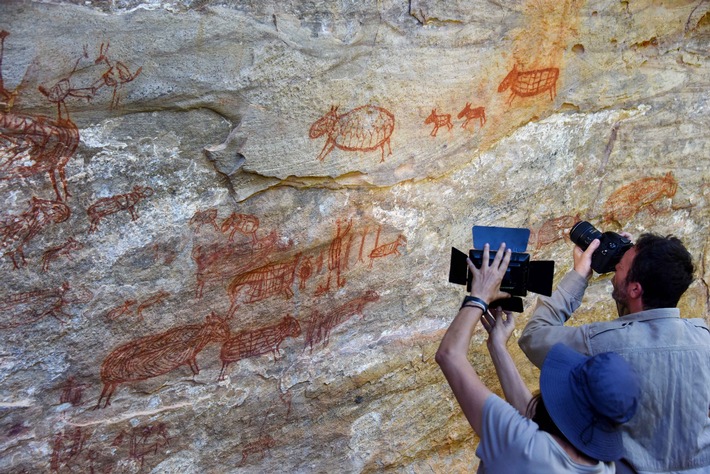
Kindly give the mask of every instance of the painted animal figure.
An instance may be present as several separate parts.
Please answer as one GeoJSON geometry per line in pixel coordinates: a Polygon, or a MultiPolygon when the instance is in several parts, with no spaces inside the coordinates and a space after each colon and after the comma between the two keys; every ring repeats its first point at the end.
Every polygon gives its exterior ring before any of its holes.
{"type": "Polygon", "coordinates": [[[382,153],[380,162],[384,162],[384,148],[386,144],[391,156],[390,139],[395,127],[395,116],[383,108],[370,105],[366,105],[354,109],[344,114],[338,115],[336,106],[332,106],[329,112],[313,124],[309,131],[309,137],[314,140],[326,134],[328,138],[318,158],[321,162],[335,147],[347,151],[373,151],[380,147],[382,153]]]}
{"type": "Polygon", "coordinates": [[[64,319],[72,316],[64,311],[64,306],[73,303],[84,303],[89,301],[93,295],[87,291],[82,290],[73,292],[73,296],[69,294],[70,287],[67,281],[58,287],[36,290],[9,295],[0,301],[0,329],[8,329],[31,324],[48,316],[52,316],[60,322],[65,323],[64,319]]]}
{"type": "Polygon", "coordinates": [[[252,237],[253,243],[257,243],[258,240],[256,234],[259,227],[259,220],[257,216],[245,214],[233,213],[222,222],[221,229],[223,233],[229,232],[229,239],[231,243],[234,239],[234,236],[237,232],[252,237]]]}
{"type": "Polygon", "coordinates": [[[556,94],[556,83],[559,76],[559,68],[549,68],[527,71],[519,71],[516,64],[513,68],[500,84],[497,91],[501,93],[510,88],[512,93],[507,102],[510,105],[515,96],[524,97],[534,96],[549,91],[551,100],[553,100],[556,94]]]}
{"type": "Polygon", "coordinates": [[[278,262],[268,264],[244,274],[238,276],[232,280],[227,289],[230,298],[231,304],[228,317],[231,318],[236,312],[238,305],[238,297],[242,288],[247,287],[249,292],[245,303],[252,303],[263,300],[273,295],[283,294],[289,300],[294,294],[291,288],[295,280],[296,268],[300,259],[301,254],[299,252],[293,259],[285,262],[278,262]]]}
{"type": "Polygon", "coordinates": [[[51,248],[43,252],[42,265],[43,272],[47,272],[49,268],[49,264],[61,256],[65,256],[72,261],[71,253],[75,251],[83,249],[84,245],[76,240],[71,236],[65,243],[51,248]]]}
{"type": "Polygon", "coordinates": [[[267,451],[274,447],[276,443],[273,437],[269,435],[264,435],[255,441],[248,443],[242,451],[242,457],[240,463],[237,465],[240,467],[244,465],[249,456],[253,454],[258,455],[260,460],[263,460],[267,451]]]}
{"type": "Polygon", "coordinates": [[[134,206],[143,199],[153,195],[153,191],[151,187],[134,186],[132,192],[99,199],[86,210],[90,221],[90,227],[89,232],[94,232],[103,217],[125,210],[129,212],[134,222],[138,217],[134,206]]]}
{"type": "Polygon", "coordinates": [[[161,289],[159,292],[152,296],[141,302],[136,309],[136,313],[139,318],[143,321],[143,312],[148,308],[157,304],[161,302],[171,295],[169,293],[161,289]]]}
{"type": "Polygon", "coordinates": [[[197,266],[196,278],[197,282],[196,294],[198,298],[202,297],[205,284],[209,282],[221,282],[225,280],[230,280],[241,274],[257,268],[273,250],[280,248],[278,244],[278,236],[274,230],[269,235],[258,240],[256,244],[245,242],[237,244],[225,243],[220,242],[195,246],[191,255],[197,266]]]}
{"type": "Polygon", "coordinates": [[[540,249],[541,247],[569,237],[569,231],[574,224],[580,220],[579,213],[575,216],[567,215],[546,220],[539,229],[536,234],[536,249],[540,249]]]}
{"type": "Polygon", "coordinates": [[[125,301],[111,310],[107,313],[106,317],[111,321],[117,320],[119,318],[132,312],[134,307],[138,301],[131,299],[125,301]]]}
{"type": "Polygon", "coordinates": [[[183,365],[188,365],[195,376],[199,373],[196,356],[210,342],[224,342],[229,336],[229,327],[225,321],[212,312],[203,324],[196,324],[177,327],[156,335],[146,336],[127,343],[113,350],[103,361],[100,371],[100,376],[104,386],[96,406],[100,409],[101,401],[105,398],[104,408],[109,405],[112,394],[120,384],[144,380],[165,374],[183,365]]]}
{"type": "Polygon", "coordinates": [[[406,245],[407,240],[405,236],[400,234],[397,239],[391,242],[378,246],[373,249],[369,255],[370,261],[370,268],[372,267],[374,259],[388,256],[393,254],[399,256],[400,254],[398,250],[398,247],[406,245]]]}
{"type": "Polygon", "coordinates": [[[465,117],[466,119],[462,124],[461,128],[466,128],[469,122],[474,119],[479,119],[480,127],[484,125],[486,121],[485,111],[485,107],[478,107],[472,109],[470,103],[466,103],[465,107],[458,114],[457,118],[460,119],[465,117]]]}
{"type": "Polygon", "coordinates": [[[224,343],[221,348],[220,357],[222,361],[222,369],[218,380],[223,380],[228,365],[233,362],[248,358],[257,356],[271,352],[275,358],[279,355],[279,348],[282,342],[288,337],[298,337],[301,333],[300,325],[297,320],[290,315],[286,315],[279,323],[253,330],[245,330],[231,335],[224,343]]]}
{"type": "Polygon", "coordinates": [[[220,230],[217,224],[216,220],[218,213],[217,209],[210,209],[203,211],[196,211],[193,216],[189,221],[189,225],[195,229],[195,234],[199,233],[202,227],[206,225],[208,226],[212,226],[216,231],[220,230]]]}
{"type": "Polygon", "coordinates": [[[95,60],[95,64],[105,63],[108,67],[100,79],[94,83],[93,87],[96,91],[105,85],[113,89],[113,94],[111,104],[112,109],[118,105],[120,99],[118,92],[123,86],[123,85],[132,81],[141,73],[143,67],[139,67],[134,73],[131,73],[127,66],[120,61],[112,63],[107,56],[110,43],[102,43],[100,47],[99,55],[95,60]]]}
{"type": "Polygon", "coordinates": [[[6,180],[24,178],[43,173],[48,173],[59,202],[70,196],[65,174],[65,167],[75,152],[79,143],[79,131],[75,124],[69,119],[53,120],[44,116],[34,116],[0,112],[0,180],[6,180]],[[57,174],[62,184],[64,197],[60,192],[57,180],[57,174]]]}
{"type": "Polygon", "coordinates": [[[323,347],[327,346],[329,342],[329,337],[332,329],[348,320],[353,316],[357,314],[363,315],[364,308],[367,303],[379,300],[380,296],[375,290],[368,290],[360,297],[353,299],[338,307],[323,314],[316,311],[308,322],[306,332],[306,346],[310,346],[311,353],[316,344],[323,342],[323,347]]]}
{"type": "Polygon", "coordinates": [[[24,246],[50,224],[65,222],[70,216],[70,210],[66,204],[60,201],[54,201],[44,200],[33,197],[30,202],[30,209],[19,215],[10,215],[0,220],[0,249],[4,256],[10,256],[15,269],[25,265],[24,246]]]}
{"type": "Polygon", "coordinates": [[[450,130],[453,128],[453,124],[451,122],[451,114],[437,114],[434,108],[423,124],[434,124],[434,127],[430,135],[436,137],[437,134],[440,127],[445,126],[450,130]]]}
{"type": "Polygon", "coordinates": [[[665,197],[671,198],[677,193],[677,182],[672,173],[668,172],[664,177],[650,177],[639,179],[619,188],[610,195],[604,206],[603,217],[605,222],[615,222],[622,225],[644,208],[648,208],[653,213],[659,212],[654,206],[655,202],[665,197]]]}

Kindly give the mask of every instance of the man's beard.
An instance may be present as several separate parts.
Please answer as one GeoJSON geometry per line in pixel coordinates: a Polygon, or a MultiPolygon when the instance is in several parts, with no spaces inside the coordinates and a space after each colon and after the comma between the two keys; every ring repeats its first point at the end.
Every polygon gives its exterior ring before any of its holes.
{"type": "Polygon", "coordinates": [[[625,287],[625,281],[623,286],[613,285],[612,297],[616,303],[618,313],[619,317],[629,314],[628,303],[627,304],[628,296],[625,287]]]}

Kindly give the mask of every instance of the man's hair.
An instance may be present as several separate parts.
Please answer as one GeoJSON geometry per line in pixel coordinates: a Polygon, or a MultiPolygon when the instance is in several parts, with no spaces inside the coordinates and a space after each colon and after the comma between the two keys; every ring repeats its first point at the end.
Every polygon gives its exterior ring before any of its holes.
{"type": "Polygon", "coordinates": [[[643,292],[642,300],[644,310],[660,308],[676,307],[680,298],[692,282],[694,269],[691,256],[680,240],[672,235],[665,237],[653,234],[643,234],[637,241],[634,246],[636,253],[627,276],[627,282],[636,282],[641,285],[643,292]]]}

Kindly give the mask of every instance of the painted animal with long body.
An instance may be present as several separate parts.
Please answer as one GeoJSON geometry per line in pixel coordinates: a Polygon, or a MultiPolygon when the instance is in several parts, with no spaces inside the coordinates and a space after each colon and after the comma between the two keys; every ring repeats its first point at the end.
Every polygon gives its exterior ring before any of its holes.
{"type": "Polygon", "coordinates": [[[323,314],[316,311],[313,315],[308,323],[306,331],[306,345],[310,346],[311,352],[316,344],[323,342],[324,347],[328,345],[329,341],[329,337],[332,329],[346,321],[356,314],[363,314],[364,307],[367,303],[379,300],[379,294],[373,290],[367,290],[364,295],[349,301],[333,310],[323,314]]]}
{"type": "Polygon", "coordinates": [[[295,279],[296,268],[301,256],[300,252],[291,261],[271,263],[263,266],[244,274],[238,276],[232,280],[227,289],[232,304],[229,311],[229,318],[235,315],[238,305],[238,300],[239,294],[244,287],[249,288],[247,303],[253,303],[264,299],[270,296],[278,294],[283,294],[288,299],[292,297],[294,293],[291,288],[295,279]]]}
{"type": "Polygon", "coordinates": [[[559,68],[549,68],[526,71],[519,71],[516,64],[499,85],[498,92],[501,93],[510,88],[512,93],[507,102],[509,106],[516,96],[523,97],[531,97],[549,90],[550,96],[550,100],[553,100],[556,94],[556,83],[559,76],[559,68]]]}
{"type": "Polygon", "coordinates": [[[134,186],[133,191],[127,193],[100,199],[90,206],[87,210],[91,226],[88,232],[93,232],[98,229],[98,225],[103,217],[125,210],[129,212],[134,222],[138,217],[135,208],[136,204],[145,198],[153,195],[153,191],[151,187],[134,186]]]}
{"type": "Polygon", "coordinates": [[[183,365],[188,365],[195,376],[199,373],[196,357],[209,342],[223,342],[229,337],[230,329],[226,322],[214,314],[207,316],[205,323],[181,326],[156,335],[147,336],[127,343],[112,351],[104,360],[101,366],[100,376],[104,386],[96,406],[100,408],[101,402],[105,397],[104,407],[109,406],[112,394],[121,383],[140,381],[165,374],[183,365]]]}
{"type": "Polygon", "coordinates": [[[300,325],[296,319],[287,314],[279,323],[253,330],[245,330],[231,335],[224,343],[220,352],[220,357],[222,361],[222,369],[218,380],[223,380],[228,365],[233,362],[248,358],[257,356],[271,352],[276,357],[279,353],[279,348],[282,342],[288,337],[298,337],[301,333],[300,325]]]}
{"type": "Polygon", "coordinates": [[[328,138],[318,158],[321,162],[335,148],[347,151],[372,151],[381,148],[381,158],[380,162],[384,162],[384,146],[387,145],[391,156],[390,138],[394,130],[395,116],[383,108],[370,105],[365,105],[351,110],[344,114],[338,115],[336,106],[332,106],[329,112],[313,124],[309,131],[309,137],[314,140],[326,134],[328,138]]]}
{"type": "Polygon", "coordinates": [[[474,119],[478,118],[481,127],[486,123],[485,107],[481,107],[471,108],[471,103],[466,103],[464,109],[461,110],[457,117],[459,119],[466,118],[461,127],[462,128],[466,128],[470,121],[474,119]]]}

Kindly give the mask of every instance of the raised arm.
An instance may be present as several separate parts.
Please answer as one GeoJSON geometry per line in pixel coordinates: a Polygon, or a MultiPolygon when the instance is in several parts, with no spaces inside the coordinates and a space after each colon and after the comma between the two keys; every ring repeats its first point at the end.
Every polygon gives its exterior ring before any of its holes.
{"type": "Polygon", "coordinates": [[[474,431],[480,435],[484,402],[492,393],[483,383],[468,359],[467,355],[473,331],[488,303],[511,295],[500,291],[500,285],[509,263],[511,254],[510,250],[505,251],[505,244],[501,245],[493,261],[489,264],[489,247],[487,243],[484,247],[481,269],[477,269],[470,260],[466,260],[473,276],[471,295],[477,299],[469,303],[465,302],[454,319],[444,336],[435,357],[463,411],[474,431]]]}
{"type": "Polygon", "coordinates": [[[574,265],[574,270],[566,274],[560,282],[551,297],[542,296],[538,297],[537,305],[518,342],[520,347],[532,363],[540,368],[550,348],[555,344],[561,342],[582,353],[589,354],[584,331],[581,327],[563,326],[580,305],[590,277],[592,273],[591,264],[591,256],[599,245],[599,240],[594,239],[585,251],[576,246],[573,251],[574,265]]]}
{"type": "Polygon", "coordinates": [[[509,312],[505,312],[499,307],[492,312],[483,313],[481,321],[489,335],[487,345],[506,399],[522,416],[526,416],[527,408],[532,396],[515,365],[514,361],[507,349],[507,343],[515,327],[516,314],[509,312]]]}

